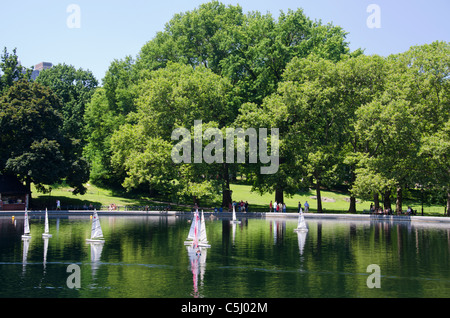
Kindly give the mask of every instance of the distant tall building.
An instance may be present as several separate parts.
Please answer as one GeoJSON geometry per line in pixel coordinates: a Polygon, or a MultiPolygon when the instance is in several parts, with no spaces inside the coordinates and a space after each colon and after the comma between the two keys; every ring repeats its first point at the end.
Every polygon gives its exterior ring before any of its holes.
{"type": "Polygon", "coordinates": [[[36,70],[40,71],[51,68],[52,67],[52,63],[48,62],[42,62],[37,64],[36,64],[34,68],[36,70]]]}
{"type": "Polygon", "coordinates": [[[37,64],[36,64],[33,71],[32,72],[31,77],[34,81],[36,79],[39,74],[42,70],[49,69],[52,67],[52,63],[48,62],[41,62],[37,64]]]}

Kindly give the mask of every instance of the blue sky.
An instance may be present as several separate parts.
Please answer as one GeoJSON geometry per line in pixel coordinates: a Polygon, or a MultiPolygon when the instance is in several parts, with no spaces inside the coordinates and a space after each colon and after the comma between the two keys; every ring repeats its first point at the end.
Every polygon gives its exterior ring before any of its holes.
{"type": "MultiPolygon", "coordinates": [[[[12,1],[0,0],[0,48],[7,47],[10,53],[15,47],[23,65],[29,67],[43,61],[55,63],[64,63],[91,70],[100,82],[113,59],[121,59],[128,55],[135,57],[145,43],[153,38],[176,13],[194,9],[207,0],[165,0],[160,1],[130,0],[18,0],[12,1]],[[80,28],[68,28],[67,20],[73,12],[66,12],[69,4],[76,4],[80,10],[80,28]]],[[[366,54],[377,54],[385,56],[406,51],[411,46],[424,44],[438,40],[450,42],[450,0],[444,0],[287,0],[248,0],[234,1],[221,0],[226,4],[240,4],[244,12],[252,11],[269,12],[276,18],[281,10],[303,8],[306,15],[313,19],[340,26],[347,32],[351,50],[363,48],[366,54]],[[376,4],[380,9],[381,28],[369,28],[366,21],[373,12],[366,12],[369,4],[376,4]]]]}

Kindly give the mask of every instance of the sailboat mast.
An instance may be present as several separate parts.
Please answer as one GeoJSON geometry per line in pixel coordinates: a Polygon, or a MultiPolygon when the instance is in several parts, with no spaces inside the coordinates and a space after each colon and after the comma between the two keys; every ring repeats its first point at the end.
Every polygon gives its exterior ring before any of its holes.
{"type": "Polygon", "coordinates": [[[44,231],[46,235],[47,234],[49,233],[49,227],[48,216],[48,212],[46,207],[45,220],[45,227],[44,231]]]}
{"type": "Polygon", "coordinates": [[[25,214],[24,229],[24,234],[30,234],[29,222],[27,210],[25,210],[25,214]]]}

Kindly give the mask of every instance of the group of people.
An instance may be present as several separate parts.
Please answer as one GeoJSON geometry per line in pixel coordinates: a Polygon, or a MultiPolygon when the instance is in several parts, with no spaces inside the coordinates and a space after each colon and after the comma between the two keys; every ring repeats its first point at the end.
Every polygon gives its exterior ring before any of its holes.
{"type": "MultiPolygon", "coordinates": [[[[281,212],[285,213],[286,211],[286,204],[281,202],[277,203],[277,201],[276,200],[273,204],[271,200],[269,206],[269,211],[272,212],[281,212]]],[[[305,208],[305,212],[308,212],[309,210],[309,205],[307,201],[306,201],[304,206],[305,208]]],[[[301,203],[300,201],[298,204],[298,212],[303,212],[303,211],[301,203]]]]}
{"type": "Polygon", "coordinates": [[[248,212],[248,208],[249,206],[247,200],[245,203],[242,199],[240,202],[233,201],[232,204],[229,205],[229,209],[231,212],[233,207],[234,207],[236,212],[248,212]]]}
{"type": "MultiPolygon", "coordinates": [[[[376,208],[374,207],[373,203],[371,203],[370,208],[370,213],[373,214],[377,214],[392,215],[393,213],[393,212],[390,207],[386,207],[384,210],[382,207],[376,208]]],[[[407,215],[411,215],[415,213],[409,205],[406,212],[407,215]]],[[[400,213],[402,213],[401,211],[400,213]]]]}
{"type": "Polygon", "coordinates": [[[286,204],[281,202],[279,203],[278,204],[276,200],[274,204],[273,204],[271,200],[269,206],[269,211],[272,212],[281,212],[285,213],[286,211],[286,204]]]}

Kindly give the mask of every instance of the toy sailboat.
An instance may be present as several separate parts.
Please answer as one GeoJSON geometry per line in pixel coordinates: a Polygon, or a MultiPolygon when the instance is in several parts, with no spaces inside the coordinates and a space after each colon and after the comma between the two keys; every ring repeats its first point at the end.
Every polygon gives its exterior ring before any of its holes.
{"type": "Polygon", "coordinates": [[[94,210],[94,213],[92,219],[91,237],[90,239],[86,239],[86,242],[91,243],[103,243],[106,241],[103,239],[103,235],[101,226],[98,215],[96,210],[94,210]]]}
{"type": "Polygon", "coordinates": [[[28,213],[26,208],[25,212],[24,229],[24,235],[23,233],[22,238],[23,240],[27,240],[31,239],[30,229],[29,222],[28,213]]]}
{"type": "Polygon", "coordinates": [[[198,210],[196,210],[196,211],[193,218],[190,229],[187,239],[184,243],[186,245],[192,245],[195,247],[209,247],[212,246],[208,244],[206,230],[205,221],[203,212],[202,210],[201,216],[201,220],[199,216],[198,210]]]}
{"type": "Polygon", "coordinates": [[[235,206],[233,204],[233,208],[232,221],[231,219],[230,223],[235,224],[240,224],[241,222],[242,221],[238,221],[236,218],[235,206]]]}
{"type": "Polygon", "coordinates": [[[308,230],[308,228],[305,220],[303,214],[302,209],[300,209],[298,220],[298,225],[296,229],[293,230],[296,232],[307,232],[308,230]]]}
{"type": "Polygon", "coordinates": [[[42,235],[43,238],[49,238],[53,236],[49,233],[49,229],[48,212],[46,207],[45,218],[45,226],[44,233],[42,235]]]}

